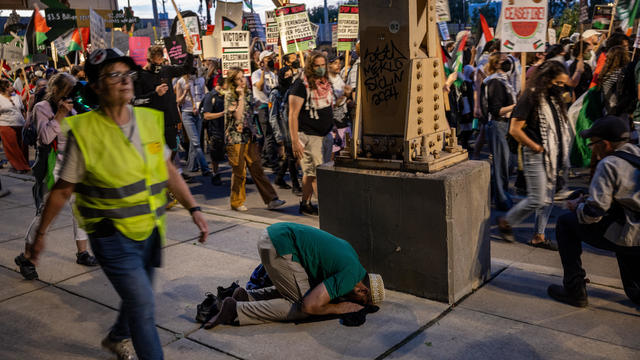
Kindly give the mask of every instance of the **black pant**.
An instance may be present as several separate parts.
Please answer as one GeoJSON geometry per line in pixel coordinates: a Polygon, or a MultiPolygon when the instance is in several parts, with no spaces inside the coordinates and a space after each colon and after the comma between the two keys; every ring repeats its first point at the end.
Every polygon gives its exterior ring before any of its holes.
{"type": "Polygon", "coordinates": [[[291,179],[292,185],[295,188],[300,188],[298,177],[297,163],[291,145],[285,145],[285,156],[281,160],[277,174],[276,180],[282,180],[286,174],[287,170],[289,171],[291,179]]]}
{"type": "Polygon", "coordinates": [[[269,111],[268,107],[263,108],[258,108],[258,119],[263,136],[263,141],[262,152],[261,156],[263,161],[270,164],[272,163],[276,163],[278,158],[277,145],[272,127],[269,121],[269,111]]]}
{"type": "Polygon", "coordinates": [[[564,271],[563,285],[569,289],[574,288],[581,284],[584,280],[586,273],[582,266],[581,260],[582,246],[582,241],[594,247],[615,252],[625,293],[635,304],[640,304],[640,246],[634,247],[627,247],[619,246],[605,239],[604,235],[609,226],[614,222],[614,218],[605,216],[600,222],[592,224],[580,224],[576,214],[572,212],[559,217],[556,227],[556,235],[561,259],[564,271]]]}

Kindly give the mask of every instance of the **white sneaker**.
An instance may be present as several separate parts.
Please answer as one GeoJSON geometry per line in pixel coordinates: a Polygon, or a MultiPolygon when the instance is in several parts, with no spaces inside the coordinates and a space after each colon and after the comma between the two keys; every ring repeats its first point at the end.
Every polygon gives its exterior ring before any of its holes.
{"type": "Polygon", "coordinates": [[[101,345],[106,349],[110,351],[117,356],[117,360],[135,360],[135,351],[132,344],[130,339],[126,339],[117,342],[111,340],[107,335],[102,341],[101,345]]]}
{"type": "Polygon", "coordinates": [[[269,201],[268,208],[269,210],[273,210],[278,208],[280,207],[286,203],[286,201],[278,199],[275,199],[270,202],[269,201]]]}
{"type": "Polygon", "coordinates": [[[233,210],[241,212],[244,212],[248,211],[248,208],[244,205],[242,205],[238,207],[232,207],[232,211],[233,210]]]}
{"type": "Polygon", "coordinates": [[[554,201],[560,201],[564,200],[576,190],[571,190],[566,188],[557,192],[554,196],[554,201]]]}

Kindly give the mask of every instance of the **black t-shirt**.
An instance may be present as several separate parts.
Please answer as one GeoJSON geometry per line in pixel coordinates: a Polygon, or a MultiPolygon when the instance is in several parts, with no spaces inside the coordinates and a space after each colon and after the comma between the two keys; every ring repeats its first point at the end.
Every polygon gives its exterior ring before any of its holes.
{"type": "MultiPolygon", "coordinates": [[[[585,63],[584,66],[584,71],[580,77],[578,85],[574,89],[576,99],[579,97],[587,91],[588,91],[590,84],[593,78],[593,72],[590,66],[585,63]]],[[[572,62],[569,68],[570,77],[574,77],[573,76],[576,70],[577,64],[577,60],[572,62]]]]}
{"type": "Polygon", "coordinates": [[[519,99],[512,113],[512,118],[516,118],[520,120],[525,120],[525,126],[523,129],[524,132],[530,139],[538,144],[542,145],[537,108],[537,102],[532,93],[528,88],[519,99]]]}
{"type": "Polygon", "coordinates": [[[486,86],[487,94],[488,111],[492,115],[494,119],[500,119],[500,121],[509,121],[504,116],[500,116],[500,109],[508,106],[513,105],[513,99],[504,84],[498,79],[494,79],[487,82],[486,86]]]}
{"type": "Polygon", "coordinates": [[[333,110],[331,106],[318,110],[318,119],[311,118],[309,111],[305,109],[307,98],[307,91],[301,78],[298,78],[292,85],[289,91],[289,95],[294,95],[304,99],[298,120],[298,130],[306,135],[325,136],[330,132],[333,126],[333,110]]]}
{"type": "MultiPolygon", "coordinates": [[[[224,98],[225,97],[213,90],[205,95],[203,100],[202,111],[204,113],[220,113],[224,111],[224,98]]],[[[219,118],[211,120],[207,120],[207,126],[208,136],[220,139],[224,139],[224,116],[219,117],[219,118]]]]}

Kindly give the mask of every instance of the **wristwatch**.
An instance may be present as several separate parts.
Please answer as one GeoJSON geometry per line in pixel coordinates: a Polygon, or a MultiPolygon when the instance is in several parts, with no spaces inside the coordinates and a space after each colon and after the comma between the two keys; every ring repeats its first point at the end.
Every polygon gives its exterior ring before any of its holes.
{"type": "Polygon", "coordinates": [[[193,207],[187,210],[191,213],[189,214],[192,214],[197,211],[202,211],[201,208],[202,207],[196,206],[194,207],[193,207]]]}

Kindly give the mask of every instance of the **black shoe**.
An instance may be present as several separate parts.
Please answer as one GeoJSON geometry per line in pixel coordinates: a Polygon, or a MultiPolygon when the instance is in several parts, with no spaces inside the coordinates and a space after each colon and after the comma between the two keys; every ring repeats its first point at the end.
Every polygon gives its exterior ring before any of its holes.
{"type": "Polygon", "coordinates": [[[293,186],[292,191],[293,194],[297,196],[302,196],[303,194],[302,188],[298,186],[293,186]]]}
{"type": "Polygon", "coordinates": [[[312,205],[311,202],[306,202],[301,201],[300,203],[299,212],[300,214],[307,215],[318,216],[318,210],[317,206],[312,205]]]}
{"type": "Polygon", "coordinates": [[[218,307],[221,307],[222,301],[227,298],[232,296],[236,288],[239,288],[239,284],[237,282],[233,282],[229,287],[225,288],[221,286],[217,286],[217,297],[216,295],[218,307]]]}
{"type": "Polygon", "coordinates": [[[212,173],[211,171],[206,171],[202,173],[202,176],[205,177],[209,177],[213,174],[212,173]]]}
{"type": "Polygon", "coordinates": [[[572,290],[567,290],[564,286],[560,285],[550,285],[547,290],[549,296],[554,299],[561,302],[577,307],[586,307],[588,304],[588,299],[585,283],[572,290]]]}
{"type": "Polygon", "coordinates": [[[23,253],[22,253],[14,259],[15,263],[19,266],[21,275],[27,280],[34,280],[38,279],[38,275],[34,264],[29,260],[25,257],[23,253]]]}
{"type": "Polygon", "coordinates": [[[192,177],[184,173],[181,174],[181,175],[184,180],[187,184],[193,183],[193,181],[194,181],[192,177]]]}
{"type": "Polygon", "coordinates": [[[97,266],[98,264],[97,259],[93,256],[90,255],[88,251],[84,251],[76,254],[77,258],[76,262],[81,265],[90,266],[97,266]]]}
{"type": "Polygon", "coordinates": [[[292,188],[291,186],[286,183],[283,179],[276,179],[274,183],[276,185],[281,189],[283,189],[287,190],[292,188]]]}
{"type": "Polygon", "coordinates": [[[216,174],[212,176],[211,181],[212,185],[218,186],[222,185],[222,183],[221,179],[220,174],[216,174]]]}
{"type": "Polygon", "coordinates": [[[217,304],[217,298],[211,293],[205,293],[206,298],[202,303],[197,305],[197,314],[195,320],[199,323],[204,323],[208,321],[218,313],[219,311],[217,304]]]}

